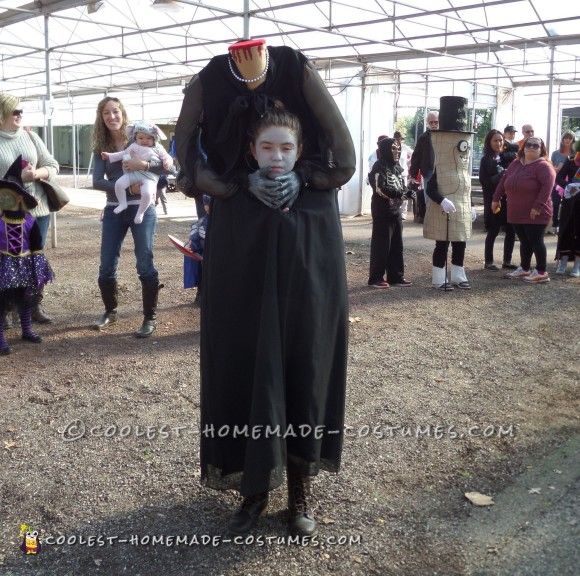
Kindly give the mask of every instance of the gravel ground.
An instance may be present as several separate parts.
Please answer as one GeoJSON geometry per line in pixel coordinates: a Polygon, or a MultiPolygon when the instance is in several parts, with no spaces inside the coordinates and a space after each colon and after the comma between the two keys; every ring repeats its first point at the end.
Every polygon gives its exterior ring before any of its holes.
{"type": "MultiPolygon", "coordinates": [[[[165,235],[185,237],[188,224],[171,218],[160,220],[155,252],[162,282],[158,327],[152,339],[138,340],[131,335],[141,322],[140,293],[130,239],[125,243],[120,270],[120,320],[104,334],[89,327],[102,311],[96,281],[100,230],[97,210],[69,206],[59,216],[59,248],[46,250],[58,280],[47,288],[46,307],[56,322],[38,329],[45,339],[39,347],[19,341],[17,331],[8,332],[14,354],[1,360],[0,574],[83,575],[87,574],[176,575],[438,575],[496,574],[489,550],[473,541],[467,529],[476,509],[464,496],[465,491],[497,496],[521,473],[578,433],[578,279],[552,276],[551,283],[534,287],[502,278],[501,272],[483,271],[483,230],[477,228],[465,259],[474,290],[443,293],[430,289],[430,256],[433,242],[423,240],[418,224],[405,223],[405,257],[412,288],[377,290],[367,287],[370,217],[343,220],[351,310],[347,411],[348,432],[340,475],[321,474],[314,482],[320,531],[317,540],[305,547],[285,543],[285,492],[278,489],[250,544],[217,543],[238,500],[235,494],[210,491],[199,484],[197,427],[199,422],[199,312],[192,305],[194,292],[182,289],[182,260],[165,235]],[[18,548],[21,522],[39,530],[42,538],[70,537],[70,544],[44,545],[40,555],[24,557],[18,548]],[[186,544],[147,542],[147,538],[185,535],[190,539],[186,544]],[[79,537],[102,539],[79,544],[79,537]]],[[[547,237],[549,258],[554,254],[555,238],[547,237]]]]}

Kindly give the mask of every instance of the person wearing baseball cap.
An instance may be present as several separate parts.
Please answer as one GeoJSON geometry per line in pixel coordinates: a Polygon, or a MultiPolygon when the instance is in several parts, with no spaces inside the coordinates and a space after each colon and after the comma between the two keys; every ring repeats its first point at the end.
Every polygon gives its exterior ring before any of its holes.
{"type": "Polygon", "coordinates": [[[513,125],[506,125],[506,126],[503,131],[503,135],[505,140],[507,140],[511,142],[515,139],[515,135],[517,131],[513,125]]]}
{"type": "Polygon", "coordinates": [[[504,143],[503,144],[503,150],[500,156],[500,164],[505,170],[516,157],[520,146],[515,141],[515,135],[517,131],[513,125],[506,125],[503,132],[504,143]]]}

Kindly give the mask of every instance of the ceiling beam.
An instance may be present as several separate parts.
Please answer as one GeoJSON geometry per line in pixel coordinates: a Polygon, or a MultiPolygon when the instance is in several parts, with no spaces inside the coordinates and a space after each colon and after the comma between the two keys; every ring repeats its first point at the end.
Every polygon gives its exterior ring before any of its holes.
{"type": "MultiPolygon", "coordinates": [[[[540,80],[520,81],[513,81],[513,88],[519,87],[542,86],[546,86],[550,84],[549,79],[546,74],[546,78],[544,81],[540,80]]],[[[553,82],[555,86],[556,85],[580,85],[580,79],[578,80],[559,78],[554,78],[553,82]]]]}
{"type": "MultiPolygon", "coordinates": [[[[514,40],[498,42],[437,47],[422,50],[410,49],[356,56],[350,55],[339,55],[329,58],[322,58],[310,57],[317,68],[338,67],[350,67],[379,62],[389,62],[421,58],[442,57],[470,54],[475,54],[517,49],[543,48],[552,43],[557,46],[580,44],[580,35],[575,34],[566,36],[533,38],[526,40],[514,40]]],[[[510,62],[503,65],[510,68],[510,62]]]]}
{"type": "Polygon", "coordinates": [[[4,8],[6,11],[0,14],[0,28],[12,25],[29,19],[34,18],[55,12],[85,6],[87,0],[43,0],[42,2],[34,1],[19,7],[18,10],[8,8],[4,8]]]}

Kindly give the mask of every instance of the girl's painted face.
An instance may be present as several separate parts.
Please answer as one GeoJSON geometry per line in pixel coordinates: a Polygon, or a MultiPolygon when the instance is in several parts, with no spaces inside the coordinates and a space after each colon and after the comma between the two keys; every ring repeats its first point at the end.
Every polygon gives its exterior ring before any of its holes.
{"type": "Polygon", "coordinates": [[[154,137],[148,134],[142,132],[138,132],[135,137],[135,140],[137,144],[145,147],[153,147],[155,143],[155,141],[154,137]]]}
{"type": "Polygon", "coordinates": [[[296,134],[290,128],[278,126],[271,126],[262,130],[258,135],[255,141],[250,144],[251,153],[257,162],[260,168],[264,168],[269,167],[268,176],[272,178],[289,172],[293,169],[301,151],[301,147],[297,141],[296,134]]]}
{"type": "Polygon", "coordinates": [[[108,101],[103,108],[102,113],[102,117],[106,127],[112,132],[117,132],[121,128],[123,121],[123,115],[119,104],[114,101],[108,101]]]}
{"type": "Polygon", "coordinates": [[[503,147],[503,136],[500,134],[494,134],[490,141],[490,146],[492,150],[496,153],[500,153],[502,151],[503,147]]]}

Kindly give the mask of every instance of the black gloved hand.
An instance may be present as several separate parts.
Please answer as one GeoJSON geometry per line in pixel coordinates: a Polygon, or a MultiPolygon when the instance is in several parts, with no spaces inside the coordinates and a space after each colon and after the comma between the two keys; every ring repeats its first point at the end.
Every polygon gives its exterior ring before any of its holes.
{"type": "Polygon", "coordinates": [[[281,208],[290,208],[295,201],[300,190],[300,180],[296,173],[292,171],[272,179],[267,176],[270,169],[269,167],[264,167],[248,175],[249,189],[252,194],[268,207],[276,209],[281,208]]]}
{"type": "Polygon", "coordinates": [[[416,200],[416,191],[412,189],[408,189],[406,192],[405,197],[408,199],[412,200],[416,200]]]}

